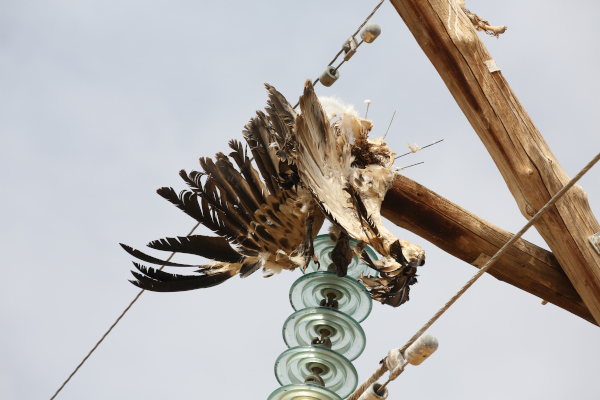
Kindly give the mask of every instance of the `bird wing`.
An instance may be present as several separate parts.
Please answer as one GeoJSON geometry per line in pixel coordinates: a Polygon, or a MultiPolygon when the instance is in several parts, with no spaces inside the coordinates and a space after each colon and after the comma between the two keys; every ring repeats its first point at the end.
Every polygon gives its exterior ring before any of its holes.
{"type": "Polygon", "coordinates": [[[299,103],[302,113],[296,120],[296,134],[294,138],[294,150],[293,156],[302,183],[312,194],[325,215],[335,224],[341,227],[357,240],[368,242],[368,238],[363,231],[360,220],[350,194],[346,189],[350,183],[348,179],[353,175],[351,164],[354,158],[351,153],[351,148],[348,136],[339,134],[331,127],[330,122],[323,110],[315,93],[311,82],[307,81],[304,91],[299,103]]]}
{"type": "Polygon", "coordinates": [[[122,244],[125,250],[142,261],[157,265],[179,267],[196,267],[195,275],[174,274],[135,263],[136,271],[131,271],[136,279],[132,283],[144,289],[156,291],[174,291],[189,290],[217,285],[238,274],[245,277],[260,269],[274,273],[287,269],[294,269],[308,262],[305,252],[310,253],[310,246],[303,246],[308,240],[312,242],[324,219],[315,217],[314,202],[311,194],[305,188],[285,183],[298,182],[295,166],[288,162],[281,151],[294,135],[296,114],[284,97],[271,86],[266,85],[269,95],[266,112],[259,111],[246,125],[243,135],[252,157],[240,142],[232,140],[229,144],[232,151],[228,154],[219,153],[213,158],[199,158],[202,171],[180,172],[181,177],[190,188],[177,194],[172,188],[161,188],[156,192],[219,236],[207,236],[197,235],[186,237],[158,239],[147,245],[156,250],[188,253],[214,260],[206,265],[191,265],[168,262],[122,244]]]}
{"type": "MultiPolygon", "coordinates": [[[[380,276],[376,278],[361,277],[372,297],[382,303],[398,306],[408,300],[409,286],[416,283],[416,267],[424,263],[424,253],[419,246],[396,238],[384,225],[380,212],[382,202],[395,176],[391,166],[395,157],[382,140],[370,141],[367,135],[372,126],[368,121],[362,120],[356,115],[343,115],[341,119],[332,123],[318,101],[311,83],[307,81],[300,102],[301,113],[296,120],[296,135],[292,153],[302,184],[308,188],[323,211],[336,227],[358,241],[368,243],[384,257],[377,262],[366,263],[380,272],[380,276]]],[[[343,266],[347,250],[343,243],[338,243],[335,249],[339,252],[338,263],[343,266]]]]}
{"type": "Polygon", "coordinates": [[[307,81],[299,103],[302,113],[296,120],[295,152],[294,157],[302,183],[309,189],[326,216],[336,225],[340,227],[356,240],[370,243],[379,252],[387,253],[387,249],[382,245],[380,207],[386,192],[391,187],[393,176],[391,168],[378,165],[369,165],[364,168],[357,168],[355,164],[356,157],[353,153],[353,143],[357,142],[357,137],[366,136],[365,125],[358,123],[356,117],[347,115],[346,119],[356,120],[349,123],[342,118],[338,124],[332,124],[321,106],[310,81],[307,81]]]}

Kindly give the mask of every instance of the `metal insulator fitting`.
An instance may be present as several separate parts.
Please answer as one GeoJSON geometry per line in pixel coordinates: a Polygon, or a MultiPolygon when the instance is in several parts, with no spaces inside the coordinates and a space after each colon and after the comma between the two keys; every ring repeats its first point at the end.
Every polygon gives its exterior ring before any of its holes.
{"type": "Polygon", "coordinates": [[[319,77],[319,80],[324,86],[329,87],[339,78],[339,71],[335,71],[335,67],[331,66],[328,66],[319,77]]]}
{"type": "Polygon", "coordinates": [[[360,396],[358,400],[385,400],[388,396],[388,392],[387,387],[383,387],[383,389],[381,389],[383,385],[379,383],[375,382],[370,386],[369,386],[365,392],[360,396]],[[381,390],[381,393],[378,392],[381,390]]]}
{"type": "Polygon", "coordinates": [[[368,23],[363,29],[360,34],[361,39],[365,42],[368,43],[372,43],[381,33],[381,29],[379,25],[375,23],[368,23]]]}
{"type": "Polygon", "coordinates": [[[345,54],[344,59],[344,61],[348,61],[356,52],[358,46],[358,42],[357,41],[354,37],[349,37],[344,43],[342,47],[343,50],[345,54]]]}
{"type": "Polygon", "coordinates": [[[437,350],[439,344],[437,340],[432,334],[426,334],[421,336],[405,351],[404,356],[407,362],[413,365],[419,365],[427,358],[437,350]]]}
{"type": "Polygon", "coordinates": [[[325,383],[323,379],[319,376],[315,374],[309,374],[311,375],[307,375],[304,382],[316,385],[323,387],[325,387],[325,383]]]}
{"type": "Polygon", "coordinates": [[[339,309],[339,302],[335,299],[337,294],[330,292],[326,294],[327,298],[328,299],[323,299],[319,302],[321,307],[326,307],[331,308],[337,310],[339,309]]]}
{"type": "Polygon", "coordinates": [[[311,345],[315,345],[324,347],[330,349],[332,348],[332,342],[330,338],[328,337],[322,338],[314,337],[311,342],[311,345]]]}

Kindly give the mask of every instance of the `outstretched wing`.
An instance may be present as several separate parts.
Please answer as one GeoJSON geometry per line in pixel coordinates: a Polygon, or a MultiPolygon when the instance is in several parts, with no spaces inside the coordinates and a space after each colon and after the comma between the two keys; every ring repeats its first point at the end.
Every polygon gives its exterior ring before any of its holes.
{"type": "Polygon", "coordinates": [[[214,158],[199,158],[202,171],[180,172],[182,178],[190,188],[177,194],[172,188],[161,188],[156,192],[219,236],[214,237],[197,235],[188,237],[166,238],[150,242],[148,246],[157,250],[192,254],[214,260],[206,265],[190,265],[168,262],[123,245],[130,254],[144,262],[163,266],[182,267],[197,267],[194,275],[173,274],[134,263],[137,270],[132,272],[136,279],[133,283],[142,288],[155,291],[180,291],[214,286],[238,274],[245,277],[260,269],[273,273],[302,266],[307,262],[302,244],[308,240],[313,240],[324,219],[315,217],[314,202],[309,192],[297,185],[296,167],[286,160],[281,150],[286,147],[294,134],[296,114],[284,97],[273,88],[267,85],[269,100],[265,113],[260,111],[246,125],[243,135],[250,150],[251,156],[241,143],[235,140],[230,141],[231,152],[227,155],[219,152],[214,158]],[[310,230],[305,221],[310,218],[310,230]]]}

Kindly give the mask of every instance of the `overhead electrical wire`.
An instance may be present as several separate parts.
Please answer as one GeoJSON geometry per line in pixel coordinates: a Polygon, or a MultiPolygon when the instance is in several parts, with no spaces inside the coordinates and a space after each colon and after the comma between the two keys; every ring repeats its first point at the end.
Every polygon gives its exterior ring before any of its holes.
{"type": "MultiPolygon", "coordinates": [[[[381,0],[380,2],[367,17],[359,27],[353,35],[351,35],[351,38],[354,38],[366,24],[374,14],[378,10],[385,0],[381,0]]],[[[332,61],[327,66],[331,66],[344,51],[344,46],[335,56],[332,61]]],[[[337,71],[346,60],[345,59],[334,69],[333,74],[337,71]]],[[[318,76],[313,82],[313,86],[321,80],[318,76]]],[[[356,46],[355,50],[363,43],[363,39],[356,46]]],[[[298,108],[299,102],[293,106],[293,110],[294,109],[298,108]]]]}
{"type": "MultiPolygon", "coordinates": [[[[128,311],[144,292],[146,290],[141,290],[123,311],[95,345],[88,353],[74,370],[62,384],[50,399],[51,400],[55,399],[56,397],[87,360],[103,341],[128,311]]],[[[352,37],[356,36],[362,28],[369,20],[384,2],[386,0],[381,0],[371,13],[359,27],[352,37]]],[[[328,65],[332,65],[343,51],[343,48],[328,65]]],[[[187,236],[191,235],[199,225],[201,223],[197,223],[188,234],[187,236]]],[[[177,252],[173,252],[166,261],[170,261],[177,252]]],[[[313,83],[313,85],[320,81],[318,77],[313,83]]],[[[335,70],[337,70],[344,62],[343,60],[335,70]]],[[[164,264],[160,269],[161,271],[164,267],[164,264]]],[[[295,109],[298,105],[296,103],[295,109]]],[[[362,43],[362,41],[358,44],[362,43]]]]}
{"type": "MultiPolygon", "coordinates": [[[[500,248],[473,277],[469,279],[461,289],[446,302],[444,306],[433,315],[407,342],[400,350],[400,353],[404,353],[408,347],[414,343],[428,329],[483,275],[510,247],[516,241],[551,207],[583,176],[600,160],[600,153],[598,153],[579,173],[560,190],[531,218],[524,227],[500,248]]],[[[360,386],[345,400],[357,400],[370,385],[375,382],[388,370],[385,361],[381,366],[360,386]]],[[[387,386],[388,381],[383,386],[387,386]]]]}
{"type": "MultiPolygon", "coordinates": [[[[101,338],[83,359],[80,363],[64,382],[50,399],[53,400],[64,387],[77,372],[80,368],[87,360],[96,349],[103,341],[122,318],[145,291],[143,288],[129,304],[115,321],[101,338]]],[[[185,237],[189,237],[196,229],[200,225],[199,221],[185,237]]],[[[176,253],[177,252],[173,252],[166,261],[169,262],[176,253]]],[[[161,270],[166,266],[162,265],[159,270],[161,270]]]]}

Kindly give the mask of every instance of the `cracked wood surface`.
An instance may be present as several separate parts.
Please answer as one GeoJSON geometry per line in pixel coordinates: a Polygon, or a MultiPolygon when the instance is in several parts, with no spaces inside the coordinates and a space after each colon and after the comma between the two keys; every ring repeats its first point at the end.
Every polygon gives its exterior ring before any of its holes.
{"type": "MultiPolygon", "coordinates": [[[[540,133],[508,84],[500,71],[490,72],[485,62],[492,59],[468,18],[454,0],[390,0],[426,55],[435,67],[454,98],[492,157],[524,216],[529,219],[557,192],[568,182],[569,178],[554,156],[540,133]]],[[[600,323],[600,257],[586,238],[600,230],[600,225],[589,208],[586,194],[580,186],[576,185],[534,225],[548,245],[595,320],[600,323]]]]}

